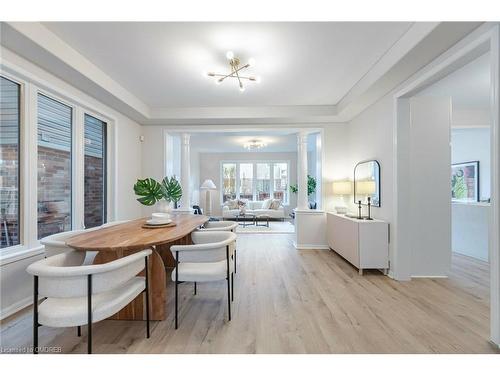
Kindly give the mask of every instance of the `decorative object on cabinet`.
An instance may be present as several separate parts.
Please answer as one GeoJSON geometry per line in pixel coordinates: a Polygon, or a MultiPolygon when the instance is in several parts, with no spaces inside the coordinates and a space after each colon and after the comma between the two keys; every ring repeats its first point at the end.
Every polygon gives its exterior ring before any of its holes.
{"type": "Polygon", "coordinates": [[[452,201],[457,202],[479,202],[479,161],[472,161],[470,162],[452,164],[451,184],[452,190],[452,201]]]}
{"type": "Polygon", "coordinates": [[[369,196],[371,199],[371,206],[380,207],[380,164],[375,160],[368,160],[370,161],[361,162],[356,165],[354,169],[354,202],[357,203],[360,199],[363,205],[367,205],[369,196]]]}
{"type": "Polygon", "coordinates": [[[375,219],[370,221],[351,218],[345,216],[332,213],[327,213],[327,238],[329,247],[353,265],[358,268],[360,276],[364,269],[380,269],[386,275],[389,267],[389,223],[375,219]]]}
{"type": "Polygon", "coordinates": [[[332,186],[333,194],[340,196],[341,201],[335,208],[337,214],[347,214],[347,208],[344,197],[346,195],[350,195],[352,192],[352,185],[351,181],[345,180],[340,181],[333,181],[332,186]]]}
{"type": "Polygon", "coordinates": [[[368,201],[368,214],[366,218],[364,219],[369,220],[373,220],[373,218],[371,218],[371,198],[369,195],[367,199],[368,201]]]}

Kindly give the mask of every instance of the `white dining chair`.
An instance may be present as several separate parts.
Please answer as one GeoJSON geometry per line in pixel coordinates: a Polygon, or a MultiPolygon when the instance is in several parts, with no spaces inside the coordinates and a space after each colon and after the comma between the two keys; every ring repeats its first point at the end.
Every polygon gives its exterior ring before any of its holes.
{"type": "MultiPolygon", "coordinates": [[[[238,223],[233,221],[209,221],[201,227],[196,230],[201,231],[230,231],[234,233],[236,232],[236,228],[238,227],[238,223]]],[[[237,272],[236,248],[236,241],[230,248],[231,253],[231,257],[234,263],[234,274],[238,273],[237,272]]]]}
{"type": "Polygon", "coordinates": [[[88,328],[88,354],[92,353],[92,324],[108,318],[119,311],[144,291],[146,302],[146,335],[149,339],[149,291],[148,258],[152,251],[144,250],[108,263],[96,265],[81,265],[85,254],[78,251],[66,252],[40,260],[28,266],[27,272],[34,276],[33,325],[33,350],[36,355],[38,351],[38,330],[39,326],[60,327],[78,327],[78,336],[82,335],[80,326],[87,324],[88,328]],[[141,270],[145,270],[145,277],[136,276],[141,270]],[[39,305],[39,297],[44,299],[39,305]]]}
{"type": "MultiPolygon", "coordinates": [[[[71,237],[80,234],[89,232],[100,229],[102,227],[93,227],[95,228],[75,230],[58,233],[42,238],[39,242],[44,245],[45,251],[45,257],[50,257],[62,253],[72,251],[74,249],[66,245],[66,241],[71,237]]],[[[86,255],[81,264],[92,264],[97,252],[86,252],[86,255]]]]}
{"type": "Polygon", "coordinates": [[[234,298],[234,293],[233,264],[230,260],[230,247],[236,240],[236,235],[228,231],[196,231],[191,234],[193,245],[173,245],[170,249],[176,261],[176,266],[171,275],[172,280],[175,284],[175,329],[178,329],[178,287],[180,282],[194,282],[194,294],[196,294],[196,286],[198,282],[209,282],[227,279],[228,307],[228,320],[231,321],[231,302],[234,298]]]}

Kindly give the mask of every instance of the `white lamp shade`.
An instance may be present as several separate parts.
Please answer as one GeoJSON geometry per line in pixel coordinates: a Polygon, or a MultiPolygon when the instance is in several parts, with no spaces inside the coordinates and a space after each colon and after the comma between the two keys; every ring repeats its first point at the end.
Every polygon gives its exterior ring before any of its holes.
{"type": "Polygon", "coordinates": [[[212,180],[208,179],[204,181],[200,188],[200,189],[207,190],[215,190],[216,188],[216,186],[212,180]]]}
{"type": "Polygon", "coordinates": [[[351,194],[352,190],[352,186],[351,181],[334,181],[332,185],[334,195],[347,195],[351,194]]]}
{"type": "Polygon", "coordinates": [[[375,193],[376,191],[376,185],[374,180],[364,180],[360,181],[356,181],[356,194],[366,195],[370,195],[375,193]]]}

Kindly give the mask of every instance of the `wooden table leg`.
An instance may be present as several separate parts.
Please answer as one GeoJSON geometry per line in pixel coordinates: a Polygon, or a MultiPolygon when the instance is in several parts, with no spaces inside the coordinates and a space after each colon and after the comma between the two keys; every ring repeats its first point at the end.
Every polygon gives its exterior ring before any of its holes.
{"type": "Polygon", "coordinates": [[[173,245],[189,245],[193,244],[192,237],[191,239],[191,234],[189,234],[177,240],[167,244],[156,246],[156,250],[160,255],[166,268],[175,268],[175,260],[169,248],[173,245]]]}
{"type": "MultiPolygon", "coordinates": [[[[154,248],[148,263],[150,282],[150,316],[151,320],[166,320],[166,276],[165,267],[162,258],[154,248]]],[[[144,294],[142,293],[116,314],[109,318],[117,320],[145,320],[145,301],[144,294]]],[[[97,254],[93,264],[100,264],[109,262],[134,253],[134,251],[118,251],[116,252],[102,251],[97,254]]],[[[144,276],[144,271],[139,275],[144,276]]]]}

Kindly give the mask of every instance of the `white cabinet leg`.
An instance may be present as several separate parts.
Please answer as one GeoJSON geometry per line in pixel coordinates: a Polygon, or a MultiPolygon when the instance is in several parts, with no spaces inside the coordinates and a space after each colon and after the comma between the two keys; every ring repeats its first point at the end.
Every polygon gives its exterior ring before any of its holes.
{"type": "Polygon", "coordinates": [[[360,268],[358,271],[359,275],[361,275],[362,277],[363,273],[363,269],[360,268]]]}

